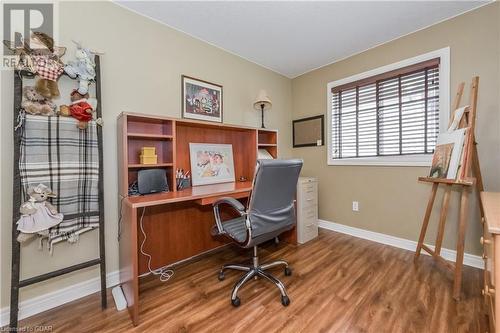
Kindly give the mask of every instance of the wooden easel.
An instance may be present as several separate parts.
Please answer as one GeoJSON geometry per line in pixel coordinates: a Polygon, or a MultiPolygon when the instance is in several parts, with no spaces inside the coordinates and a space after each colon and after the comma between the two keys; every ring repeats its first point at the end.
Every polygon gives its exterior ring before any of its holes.
{"type": "MultiPolygon", "coordinates": [[[[459,124],[459,128],[468,128],[465,140],[462,164],[461,168],[465,168],[462,176],[458,175],[456,179],[442,179],[427,177],[419,177],[418,180],[424,182],[429,182],[433,184],[426,210],[415,255],[415,262],[417,262],[422,249],[429,253],[438,263],[442,264],[454,274],[453,296],[457,301],[460,298],[464,252],[465,236],[466,231],[469,205],[469,193],[472,186],[476,186],[481,214],[481,224],[484,220],[484,214],[481,202],[480,192],[483,191],[483,184],[480,169],[477,147],[474,134],[475,130],[479,77],[474,77],[471,84],[470,101],[469,108],[465,110],[459,124]],[[461,192],[459,225],[458,230],[458,236],[456,248],[456,260],[455,264],[448,262],[440,255],[452,186],[453,185],[460,186],[461,192]],[[443,184],[445,188],[439,220],[438,231],[434,250],[425,245],[424,241],[434,201],[439,184],[443,184]]],[[[450,123],[453,120],[455,111],[459,107],[465,84],[461,83],[459,87],[452,106],[454,111],[451,118],[450,123]]]]}

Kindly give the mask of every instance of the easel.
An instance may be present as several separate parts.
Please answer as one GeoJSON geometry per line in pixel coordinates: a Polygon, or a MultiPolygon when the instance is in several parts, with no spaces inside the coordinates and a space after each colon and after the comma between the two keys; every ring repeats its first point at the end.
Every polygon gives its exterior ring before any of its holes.
{"type": "MultiPolygon", "coordinates": [[[[469,205],[469,194],[470,188],[475,185],[477,190],[477,194],[480,205],[481,215],[481,222],[485,220],[481,202],[480,193],[483,189],[483,184],[480,169],[477,148],[474,134],[475,130],[479,77],[474,77],[471,84],[470,101],[469,108],[465,110],[459,124],[459,128],[468,128],[464,145],[464,149],[461,168],[465,168],[463,174],[457,176],[457,179],[443,179],[427,177],[419,177],[418,181],[429,182],[433,184],[426,210],[415,255],[415,261],[416,263],[423,248],[428,253],[438,262],[448,269],[454,274],[453,296],[457,301],[460,298],[464,252],[465,236],[466,231],[469,205]],[[461,187],[460,213],[457,244],[456,249],[456,262],[453,264],[447,261],[440,255],[452,186],[453,184],[461,187]],[[439,220],[438,231],[434,250],[425,245],[424,241],[434,201],[439,184],[443,184],[445,188],[439,220]],[[470,174],[473,173],[474,177],[470,174]]],[[[459,86],[453,105],[453,113],[450,122],[454,119],[455,113],[460,104],[465,84],[462,82],[459,86]]]]}

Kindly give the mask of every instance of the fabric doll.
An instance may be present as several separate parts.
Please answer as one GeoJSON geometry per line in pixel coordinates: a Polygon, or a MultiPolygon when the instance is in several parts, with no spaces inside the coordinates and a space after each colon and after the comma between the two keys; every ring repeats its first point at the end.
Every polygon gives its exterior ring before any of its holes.
{"type": "Polygon", "coordinates": [[[44,237],[47,237],[49,228],[56,226],[63,220],[63,214],[57,212],[57,210],[47,199],[57,196],[45,184],[40,184],[36,186],[30,186],[28,189],[29,200],[22,204],[20,208],[21,216],[17,222],[17,229],[20,233],[17,240],[22,243],[28,240],[37,234],[44,237]]]}
{"type": "Polygon", "coordinates": [[[82,95],[87,95],[88,91],[91,81],[94,81],[96,75],[95,68],[95,64],[93,59],[95,53],[88,49],[82,47],[80,43],[75,42],[77,46],[76,55],[76,61],[71,61],[63,68],[67,75],[74,79],[78,78],[79,82],[78,93],[82,95]]]}

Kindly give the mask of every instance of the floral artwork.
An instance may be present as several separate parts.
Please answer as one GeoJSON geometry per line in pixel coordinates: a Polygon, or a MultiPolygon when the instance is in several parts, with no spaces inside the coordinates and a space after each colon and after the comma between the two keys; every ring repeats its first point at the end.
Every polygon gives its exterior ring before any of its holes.
{"type": "Polygon", "coordinates": [[[190,143],[190,157],[193,186],[229,182],[235,182],[235,177],[232,144],[212,144],[190,143]]]}

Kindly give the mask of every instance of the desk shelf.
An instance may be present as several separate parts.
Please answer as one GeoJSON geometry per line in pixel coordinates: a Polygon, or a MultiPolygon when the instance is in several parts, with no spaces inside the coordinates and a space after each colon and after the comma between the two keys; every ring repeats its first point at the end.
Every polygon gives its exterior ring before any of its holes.
{"type": "Polygon", "coordinates": [[[130,169],[138,169],[157,168],[163,168],[172,167],[173,165],[173,163],[160,163],[156,164],[129,164],[128,167],[130,169]]]}
{"type": "Polygon", "coordinates": [[[277,143],[277,131],[273,130],[262,129],[258,129],[258,141],[257,148],[266,150],[273,158],[278,158],[277,143]]]}
{"type": "Polygon", "coordinates": [[[148,139],[167,140],[173,140],[173,135],[156,134],[142,133],[129,133],[127,134],[128,138],[141,139],[148,139]]]}

